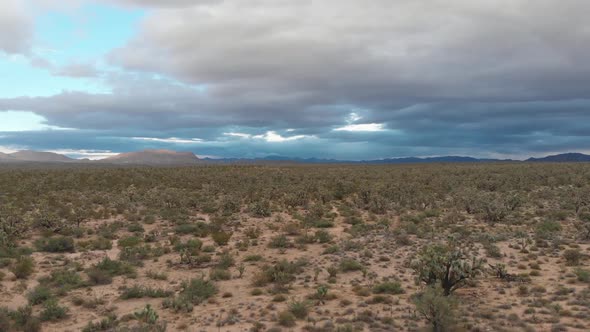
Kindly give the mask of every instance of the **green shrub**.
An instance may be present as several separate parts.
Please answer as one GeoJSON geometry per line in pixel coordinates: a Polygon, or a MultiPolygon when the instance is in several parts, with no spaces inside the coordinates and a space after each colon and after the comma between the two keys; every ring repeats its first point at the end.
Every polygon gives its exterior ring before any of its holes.
{"type": "Polygon", "coordinates": [[[69,269],[59,269],[51,272],[49,276],[40,279],[40,283],[52,288],[56,289],[59,294],[62,294],[79,287],[83,287],[84,283],[79,273],[73,270],[69,269]]]}
{"type": "Polygon", "coordinates": [[[580,264],[580,261],[582,257],[582,253],[579,250],[575,249],[569,249],[564,252],[563,256],[566,261],[566,265],[572,266],[576,266],[580,264]]]}
{"type": "Polygon", "coordinates": [[[340,261],[339,267],[340,271],[345,272],[356,271],[360,271],[364,269],[364,266],[359,262],[353,259],[347,258],[345,258],[340,261]]]}
{"type": "Polygon", "coordinates": [[[323,230],[319,230],[315,232],[315,237],[319,243],[329,243],[332,239],[332,235],[327,231],[323,230]]]}
{"type": "Polygon", "coordinates": [[[292,246],[292,244],[289,240],[286,235],[282,234],[276,236],[272,238],[271,239],[268,245],[271,248],[287,248],[292,246]]]}
{"type": "Polygon", "coordinates": [[[296,324],[296,317],[289,311],[283,311],[278,314],[278,322],[281,326],[288,327],[294,327],[296,324]]]}
{"type": "Polygon", "coordinates": [[[192,303],[196,305],[204,301],[213,296],[218,292],[217,288],[213,282],[202,279],[192,279],[188,282],[183,282],[181,286],[182,289],[179,295],[187,299],[192,303]]]}
{"type": "Polygon", "coordinates": [[[232,236],[232,232],[228,232],[218,231],[219,232],[215,232],[211,233],[211,236],[215,243],[219,246],[223,246],[227,245],[232,236]]]}
{"type": "Polygon", "coordinates": [[[15,275],[17,279],[25,279],[29,277],[34,271],[35,264],[34,260],[30,257],[26,256],[19,256],[14,264],[10,267],[11,272],[15,275]]]}
{"type": "Polygon", "coordinates": [[[67,317],[68,309],[65,307],[60,307],[56,299],[48,299],[44,304],[44,308],[40,315],[40,319],[43,321],[57,321],[63,319],[67,317]]]}
{"type": "Polygon", "coordinates": [[[235,264],[235,261],[233,257],[229,251],[224,251],[221,255],[219,261],[217,265],[217,268],[223,269],[227,269],[235,264]]]}
{"type": "Polygon", "coordinates": [[[109,315],[108,317],[104,318],[97,322],[96,323],[90,322],[83,328],[82,332],[92,332],[113,331],[117,327],[119,322],[118,321],[116,315],[109,315]]]}
{"type": "Polygon", "coordinates": [[[134,233],[142,233],[145,231],[142,225],[138,223],[132,223],[128,225],[127,228],[128,231],[134,233]]]}
{"type": "Polygon", "coordinates": [[[554,221],[550,220],[546,220],[541,222],[536,226],[536,236],[542,239],[549,239],[553,237],[558,234],[561,230],[561,226],[559,222],[554,221]]]}
{"type": "Polygon", "coordinates": [[[427,287],[425,291],[413,297],[413,302],[416,308],[416,312],[432,326],[432,331],[436,332],[453,331],[455,319],[455,310],[456,304],[453,298],[445,295],[444,291],[438,284],[435,287],[431,286],[427,287]]]}
{"type": "Polygon", "coordinates": [[[87,275],[89,276],[91,284],[108,284],[112,282],[112,277],[116,276],[125,275],[131,277],[136,277],[136,272],[132,265],[126,262],[112,260],[106,256],[103,260],[87,270],[87,275]]]}
{"type": "Polygon", "coordinates": [[[215,295],[218,291],[216,285],[211,281],[200,278],[198,279],[193,279],[183,282],[181,285],[182,290],[177,297],[166,299],[163,303],[164,308],[170,308],[177,312],[191,312],[193,309],[193,305],[197,305],[215,295]]]}
{"type": "Polygon", "coordinates": [[[112,283],[113,278],[111,274],[107,271],[105,271],[95,268],[91,268],[86,271],[86,272],[89,279],[89,283],[92,285],[104,285],[112,283]]]}
{"type": "Polygon", "coordinates": [[[182,243],[183,242],[177,242],[174,246],[174,250],[178,252],[180,252],[184,250],[188,251],[191,255],[197,255],[201,249],[203,244],[201,240],[197,239],[191,239],[186,242],[182,243]]]}
{"type": "Polygon", "coordinates": [[[250,205],[249,210],[249,211],[252,215],[252,216],[260,218],[266,217],[270,217],[271,215],[271,209],[270,202],[266,200],[262,200],[264,201],[257,201],[250,205]]]}
{"type": "Polygon", "coordinates": [[[163,298],[172,295],[172,292],[167,290],[159,289],[152,288],[138,285],[134,285],[134,286],[124,289],[120,297],[123,299],[146,298],[144,297],[155,298],[163,298]]]}
{"type": "Polygon", "coordinates": [[[175,233],[183,235],[190,234],[194,235],[198,237],[206,237],[210,232],[209,226],[205,223],[201,222],[196,222],[198,223],[185,224],[181,224],[176,226],[175,229],[175,233]]]}
{"type": "Polygon", "coordinates": [[[287,260],[283,260],[273,265],[269,265],[262,267],[261,271],[254,277],[254,286],[261,287],[271,283],[275,284],[275,290],[281,292],[286,290],[291,282],[292,282],[296,279],[296,275],[303,272],[303,267],[308,263],[304,261],[288,262],[287,260]]]}
{"type": "Polygon", "coordinates": [[[65,252],[75,252],[75,247],[73,237],[68,237],[62,236],[60,237],[42,238],[35,241],[35,247],[40,251],[56,253],[65,252]]]}
{"type": "Polygon", "coordinates": [[[231,278],[231,274],[229,270],[219,268],[215,268],[210,270],[209,277],[212,280],[218,281],[219,280],[230,280],[231,278]]]}
{"type": "Polygon", "coordinates": [[[40,304],[45,302],[53,297],[53,295],[50,288],[47,287],[42,285],[38,285],[27,294],[27,298],[30,305],[35,305],[40,304]]]}
{"type": "Polygon", "coordinates": [[[263,257],[260,255],[249,255],[245,257],[244,257],[243,261],[246,262],[255,262],[263,260],[263,257]]]}
{"type": "Polygon", "coordinates": [[[27,332],[36,332],[41,331],[41,324],[39,319],[33,316],[33,311],[31,306],[27,305],[19,308],[15,311],[10,314],[19,330],[27,332]]]}
{"type": "Polygon", "coordinates": [[[574,271],[574,273],[579,281],[583,282],[590,283],[590,271],[585,269],[580,268],[576,268],[574,271]]]}
{"type": "Polygon", "coordinates": [[[101,236],[97,238],[87,241],[79,241],[77,245],[80,250],[84,249],[85,250],[108,250],[112,249],[112,242],[111,240],[101,236]]]}
{"type": "Polygon", "coordinates": [[[309,305],[307,302],[301,301],[294,301],[290,303],[289,304],[289,311],[298,319],[303,319],[307,317],[309,312],[309,305]]]}
{"type": "Polygon", "coordinates": [[[377,294],[390,294],[394,295],[403,294],[404,292],[403,288],[399,282],[384,282],[379,284],[378,284],[373,287],[373,292],[377,294]]]}
{"type": "Polygon", "coordinates": [[[137,246],[144,241],[143,240],[142,238],[137,236],[127,236],[129,237],[125,237],[118,240],[118,246],[121,248],[133,247],[137,246]]]}

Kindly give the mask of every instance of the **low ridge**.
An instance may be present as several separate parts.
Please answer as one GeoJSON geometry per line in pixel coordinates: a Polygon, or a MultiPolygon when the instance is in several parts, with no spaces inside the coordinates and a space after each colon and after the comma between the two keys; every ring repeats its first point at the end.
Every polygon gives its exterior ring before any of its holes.
{"type": "Polygon", "coordinates": [[[180,152],[168,150],[144,150],[135,152],[123,153],[101,160],[100,162],[118,164],[148,164],[167,165],[190,164],[194,164],[200,161],[192,152],[180,152]]]}

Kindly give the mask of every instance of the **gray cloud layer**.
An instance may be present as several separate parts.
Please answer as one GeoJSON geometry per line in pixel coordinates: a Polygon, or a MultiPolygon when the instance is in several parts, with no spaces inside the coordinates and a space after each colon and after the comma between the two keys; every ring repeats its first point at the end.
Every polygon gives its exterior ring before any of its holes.
{"type": "MultiPolygon", "coordinates": [[[[51,125],[94,131],[112,129],[124,136],[130,132],[168,137],[194,137],[219,142],[227,131],[241,131],[256,135],[272,130],[288,136],[286,129],[293,128],[292,135],[315,135],[317,141],[290,141],[290,152],[296,154],[341,155],[334,150],[349,146],[351,157],[370,154],[363,149],[372,149],[371,157],[417,154],[443,154],[451,152],[479,155],[483,153],[517,154],[531,152],[590,149],[590,131],[583,123],[590,123],[590,24],[587,18],[590,2],[582,0],[498,0],[494,1],[346,0],[302,1],[279,0],[169,1],[107,0],[116,4],[149,6],[150,10],[133,41],[109,54],[110,63],[126,70],[125,74],[108,74],[103,77],[113,89],[112,94],[64,93],[52,97],[0,99],[0,109],[29,110],[45,116],[51,125]],[[379,123],[389,130],[377,132],[348,132],[332,130],[345,124],[352,111],[362,117],[357,123],[379,123]],[[153,79],[154,73],[167,79],[153,79]]],[[[239,148],[273,153],[282,148],[255,142],[247,144],[241,141],[234,147],[227,143],[196,147],[212,153],[252,154],[239,148]]]]}

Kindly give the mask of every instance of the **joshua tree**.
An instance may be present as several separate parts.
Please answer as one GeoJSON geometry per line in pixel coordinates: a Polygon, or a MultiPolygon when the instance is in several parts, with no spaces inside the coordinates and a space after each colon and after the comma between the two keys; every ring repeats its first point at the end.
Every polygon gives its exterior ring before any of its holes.
{"type": "Polygon", "coordinates": [[[482,271],[482,261],[475,257],[468,257],[463,250],[450,245],[433,244],[422,249],[415,260],[412,265],[418,276],[418,280],[428,285],[440,284],[445,296],[450,295],[453,291],[462,286],[465,280],[475,277],[482,271]]]}

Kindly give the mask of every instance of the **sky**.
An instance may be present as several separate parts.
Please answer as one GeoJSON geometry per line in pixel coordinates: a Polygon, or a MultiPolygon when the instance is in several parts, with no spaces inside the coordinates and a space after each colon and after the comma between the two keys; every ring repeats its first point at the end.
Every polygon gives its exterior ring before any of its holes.
{"type": "Polygon", "coordinates": [[[413,156],[464,155],[478,157],[522,158],[565,152],[590,152],[590,19],[590,1],[584,0],[236,0],[2,0],[0,4],[0,153],[26,149],[58,152],[74,157],[100,158],[121,152],[151,149],[191,151],[199,156],[249,158],[273,155],[358,160],[413,156]]]}

